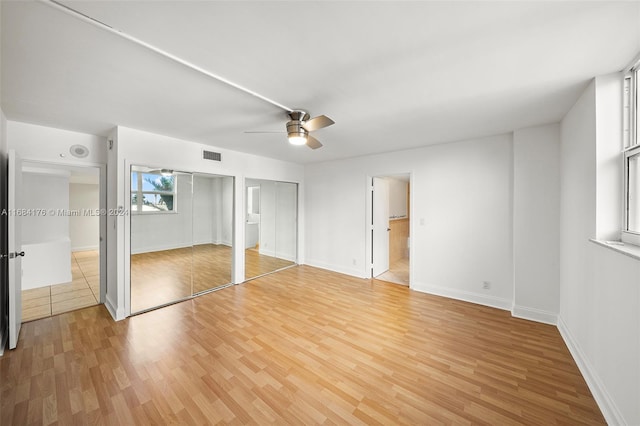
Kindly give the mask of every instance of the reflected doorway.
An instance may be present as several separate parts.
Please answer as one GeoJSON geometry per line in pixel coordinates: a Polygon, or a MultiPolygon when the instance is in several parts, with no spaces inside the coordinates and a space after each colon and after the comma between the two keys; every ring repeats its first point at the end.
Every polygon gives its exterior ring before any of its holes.
{"type": "Polygon", "coordinates": [[[297,191],[298,187],[295,183],[256,179],[245,179],[245,280],[250,279],[296,265],[297,259],[297,191]]]}

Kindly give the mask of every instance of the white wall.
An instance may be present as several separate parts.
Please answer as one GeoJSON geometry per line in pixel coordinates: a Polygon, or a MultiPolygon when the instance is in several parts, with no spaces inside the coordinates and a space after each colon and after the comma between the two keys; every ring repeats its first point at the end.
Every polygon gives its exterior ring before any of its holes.
{"type": "MultiPolygon", "coordinates": [[[[81,214],[81,215],[69,217],[69,234],[71,241],[71,251],[97,250],[99,246],[99,217],[95,215],[81,214]]],[[[99,209],[99,184],[70,183],[69,188],[69,209],[75,211],[95,211],[99,209]]]]}
{"type": "Polygon", "coordinates": [[[368,277],[366,212],[367,206],[367,177],[408,173],[412,175],[411,224],[412,239],[411,252],[411,285],[413,289],[472,301],[511,310],[513,295],[512,245],[512,135],[500,135],[491,137],[412,150],[309,165],[305,168],[306,263],[361,277],[368,277]],[[491,289],[483,290],[482,281],[490,281],[491,289]]]}
{"type": "Polygon", "coordinates": [[[275,182],[260,181],[260,225],[259,230],[260,234],[259,243],[259,253],[269,256],[276,256],[276,189],[275,182]]]}
{"type": "Polygon", "coordinates": [[[106,138],[82,133],[13,121],[8,121],[8,134],[9,148],[15,149],[19,156],[24,160],[29,160],[76,165],[105,164],[107,160],[106,138]],[[85,145],[89,150],[89,156],[80,159],[71,156],[68,149],[75,144],[85,145]]]}
{"type": "Polygon", "coordinates": [[[66,213],[69,209],[69,173],[63,171],[57,174],[33,173],[23,172],[22,181],[22,205],[19,207],[41,213],[22,217],[22,248],[26,254],[22,262],[22,289],[30,289],[63,283],[71,281],[71,249],[69,231],[69,217],[66,213]]]}
{"type": "MultiPolygon", "coordinates": [[[[218,229],[219,239],[219,243],[231,246],[233,242],[234,228],[233,230],[234,216],[233,212],[234,200],[234,183],[232,178],[223,178],[221,181],[221,188],[222,190],[220,199],[221,207],[221,222],[218,229]]],[[[244,230],[244,221],[240,220],[239,219],[238,226],[244,230]]],[[[242,196],[238,194],[238,199],[243,200],[242,196]]]]}
{"type": "Polygon", "coordinates": [[[213,232],[217,227],[216,214],[214,201],[215,191],[214,186],[215,178],[212,178],[196,175],[193,178],[193,244],[211,244],[216,242],[217,232],[213,232]]]}
{"type": "Polygon", "coordinates": [[[559,266],[560,170],[559,166],[560,154],[560,128],[558,124],[542,126],[514,131],[514,226],[513,230],[514,248],[514,299],[512,312],[514,316],[555,324],[559,310],[559,266]]]}
{"type": "Polygon", "coordinates": [[[408,182],[400,179],[390,177],[385,179],[388,181],[389,189],[389,213],[390,217],[405,217],[408,215],[407,208],[408,182]]]}
{"type": "Polygon", "coordinates": [[[596,237],[603,240],[619,240],[622,227],[622,218],[623,202],[621,186],[623,179],[623,166],[620,153],[623,148],[622,97],[623,86],[621,73],[613,73],[605,76],[599,76],[595,79],[596,89],[596,194],[596,237]]]}
{"type": "MultiPolygon", "coordinates": [[[[227,181],[222,185],[223,196],[233,200],[234,212],[222,217],[223,239],[233,240],[234,254],[233,282],[238,283],[244,281],[244,230],[245,214],[243,193],[245,176],[249,173],[254,178],[295,182],[302,182],[304,174],[302,166],[277,160],[217,148],[210,146],[127,128],[119,127],[113,131],[110,137],[113,141],[114,147],[109,152],[109,161],[108,170],[110,187],[117,189],[108,193],[108,206],[112,208],[126,207],[130,198],[130,177],[128,171],[131,164],[142,164],[154,167],[235,177],[234,181],[227,181]],[[222,162],[202,160],[202,149],[217,151],[222,154],[222,162]],[[230,223],[235,223],[235,229],[228,227],[230,223]]],[[[128,214],[109,217],[109,271],[107,287],[107,306],[115,319],[121,319],[127,316],[130,310],[129,292],[130,278],[129,260],[131,249],[129,238],[131,230],[128,214]]]]}
{"type": "Polygon", "coordinates": [[[276,218],[275,229],[276,233],[275,248],[275,255],[279,258],[291,261],[296,261],[296,247],[297,217],[297,185],[292,183],[276,182],[275,186],[276,190],[276,218]]]}
{"type": "Polygon", "coordinates": [[[640,261],[590,242],[589,238],[611,235],[615,214],[607,209],[617,210],[620,205],[605,205],[618,198],[604,193],[621,191],[621,179],[610,179],[616,172],[606,167],[608,153],[620,147],[619,130],[606,124],[615,122],[606,110],[619,110],[621,92],[619,84],[612,83],[613,75],[595,78],[561,123],[561,139],[560,308],[558,326],[609,424],[640,424],[640,281],[640,261]],[[608,180],[611,186],[607,188],[602,184],[608,180]]]}
{"type": "Polygon", "coordinates": [[[69,209],[69,175],[65,176],[23,172],[22,208],[46,212],[46,214],[27,215],[22,218],[22,243],[25,244],[45,242],[62,239],[69,239],[69,216],[62,213],[69,209]]]}

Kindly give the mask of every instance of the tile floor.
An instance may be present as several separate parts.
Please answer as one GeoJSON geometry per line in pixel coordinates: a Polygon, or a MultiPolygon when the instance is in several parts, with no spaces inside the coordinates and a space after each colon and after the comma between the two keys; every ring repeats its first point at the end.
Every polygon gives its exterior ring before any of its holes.
{"type": "Polygon", "coordinates": [[[388,271],[374,278],[376,279],[402,285],[409,286],[409,258],[403,258],[394,262],[390,266],[388,271]]]}
{"type": "Polygon", "coordinates": [[[100,297],[99,255],[97,250],[91,251],[73,252],[71,258],[71,268],[72,278],[71,282],[22,291],[22,320],[25,322],[98,304],[100,297]]]}

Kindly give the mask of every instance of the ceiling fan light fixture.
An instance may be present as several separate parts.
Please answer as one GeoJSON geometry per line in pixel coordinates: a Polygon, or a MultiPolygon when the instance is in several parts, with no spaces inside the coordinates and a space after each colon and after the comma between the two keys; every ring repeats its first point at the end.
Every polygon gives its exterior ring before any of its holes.
{"type": "Polygon", "coordinates": [[[287,130],[288,138],[289,142],[293,145],[305,145],[307,142],[307,138],[308,132],[301,126],[302,122],[294,119],[287,123],[287,130]]]}
{"type": "Polygon", "coordinates": [[[304,133],[300,133],[298,134],[289,134],[288,138],[289,142],[293,145],[305,145],[307,142],[307,137],[304,133]]]}

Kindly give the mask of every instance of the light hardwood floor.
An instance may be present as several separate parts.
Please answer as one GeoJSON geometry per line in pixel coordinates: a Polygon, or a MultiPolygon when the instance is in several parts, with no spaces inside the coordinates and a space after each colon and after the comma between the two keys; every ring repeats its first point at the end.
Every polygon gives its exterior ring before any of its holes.
{"type": "Polygon", "coordinates": [[[22,291],[22,318],[24,322],[42,318],[73,310],[98,304],[100,297],[99,255],[97,251],[91,251],[73,252],[71,262],[72,282],[22,291]]]}
{"type": "Polygon", "coordinates": [[[140,424],[410,424],[417,425],[456,424],[511,425],[604,424],[604,420],[579,371],[555,327],[514,318],[504,311],[416,292],[380,281],[359,279],[305,266],[292,268],[115,323],[102,305],[24,324],[17,348],[0,358],[0,424],[140,424]]]}

